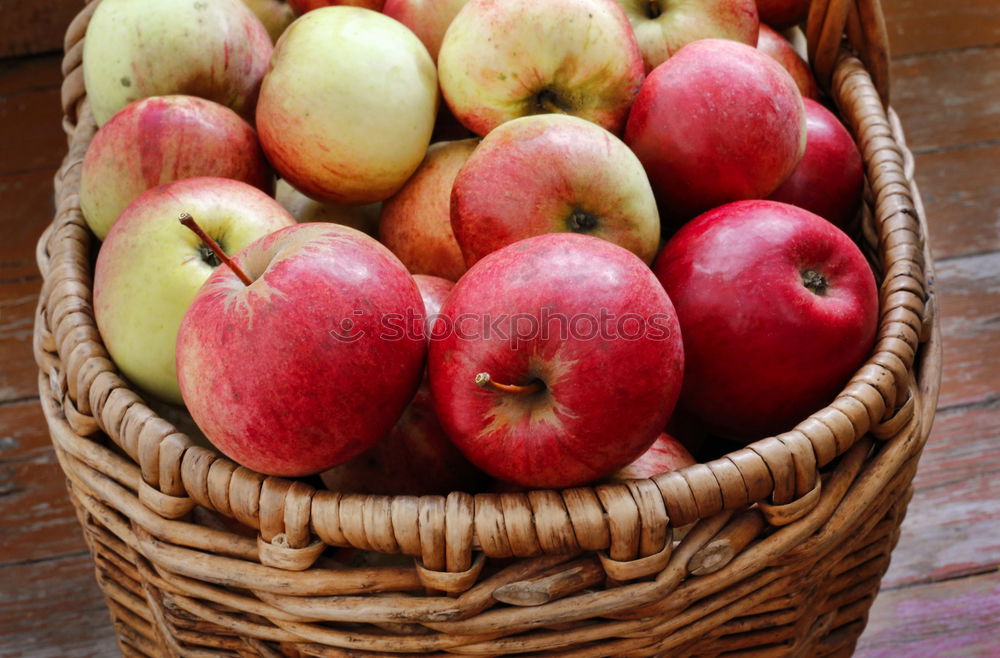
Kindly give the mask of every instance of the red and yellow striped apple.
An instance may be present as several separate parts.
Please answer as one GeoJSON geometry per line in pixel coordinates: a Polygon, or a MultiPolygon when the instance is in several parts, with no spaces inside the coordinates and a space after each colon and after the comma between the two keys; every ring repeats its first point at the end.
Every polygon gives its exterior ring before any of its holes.
{"type": "Polygon", "coordinates": [[[471,266],[488,254],[523,238],[555,232],[572,232],[602,238],[626,248],[650,265],[659,246],[660,224],[655,198],[640,161],[622,141],[599,126],[577,117],[552,114],[516,118],[497,127],[485,137],[456,176],[451,197],[452,227],[467,265],[471,266]]]}
{"type": "Polygon", "coordinates": [[[484,135],[503,122],[522,116],[552,112],[580,116],[620,135],[629,109],[643,80],[643,64],[630,24],[614,0],[471,0],[459,11],[446,32],[438,57],[441,90],[455,117],[476,134],[484,135]]]}

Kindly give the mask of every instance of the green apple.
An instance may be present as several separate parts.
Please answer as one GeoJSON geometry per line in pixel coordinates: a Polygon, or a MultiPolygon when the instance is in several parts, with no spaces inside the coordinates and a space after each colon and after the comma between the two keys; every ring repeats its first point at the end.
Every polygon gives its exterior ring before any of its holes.
{"type": "Polygon", "coordinates": [[[299,223],[326,222],[344,225],[361,231],[373,237],[377,237],[382,203],[376,203],[361,205],[350,205],[319,201],[312,199],[298,191],[282,178],[276,183],[275,198],[299,223]]]}
{"type": "Polygon", "coordinates": [[[361,204],[384,200],[397,191],[421,163],[432,136],[438,101],[437,78],[433,61],[421,41],[401,23],[371,10],[344,6],[318,8],[295,20],[279,41],[261,89],[256,118],[261,143],[274,168],[298,190],[313,198],[340,203],[361,204]]]}
{"type": "Polygon", "coordinates": [[[267,31],[261,22],[241,0],[103,0],[95,11],[87,28],[83,57],[83,71],[89,102],[98,125],[102,125],[129,102],[152,96],[182,94],[202,97],[226,105],[245,117],[251,117],[262,77],[266,71],[273,47],[267,31]]]}
{"type": "Polygon", "coordinates": [[[296,222],[274,199],[255,187],[230,179],[203,177],[186,179],[154,188],[143,193],[128,206],[111,228],[98,254],[94,283],[94,308],[96,321],[105,345],[121,372],[141,389],[167,402],[182,403],[174,361],[176,336],[183,316],[201,286],[219,264],[214,255],[197,236],[179,222],[179,216],[187,212],[230,255],[260,237],[296,222]]]}

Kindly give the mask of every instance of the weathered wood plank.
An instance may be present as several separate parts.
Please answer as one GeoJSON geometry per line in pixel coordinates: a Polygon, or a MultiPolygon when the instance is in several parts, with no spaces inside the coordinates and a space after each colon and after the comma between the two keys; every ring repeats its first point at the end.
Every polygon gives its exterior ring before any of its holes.
{"type": "Polygon", "coordinates": [[[895,58],[916,54],[1000,43],[1000,17],[995,0],[955,0],[945,3],[922,0],[885,0],[882,5],[886,18],[890,41],[890,53],[895,58]]]}
{"type": "Polygon", "coordinates": [[[3,366],[0,370],[0,403],[37,396],[37,369],[32,352],[32,339],[34,315],[41,283],[39,277],[28,279],[18,279],[8,282],[0,282],[0,352],[3,356],[3,366]]]}
{"type": "Polygon", "coordinates": [[[0,520],[0,565],[74,553],[86,549],[65,485],[65,477],[57,463],[37,401],[31,400],[12,404],[0,405],[0,520]]]}
{"type": "Polygon", "coordinates": [[[916,179],[922,195],[928,220],[932,250],[936,258],[947,258],[1000,249],[1000,177],[996,174],[1000,166],[1000,144],[982,144],[971,147],[916,156],[916,179]]]}
{"type": "Polygon", "coordinates": [[[83,5],[82,0],[45,0],[41,1],[4,3],[0,18],[0,57],[6,57],[61,50],[63,46],[63,36],[69,23],[80,10],[83,5]]]}
{"type": "Polygon", "coordinates": [[[875,601],[866,631],[861,638],[856,655],[860,658],[896,658],[900,656],[939,658],[951,656],[986,657],[996,656],[1000,645],[1000,573],[996,572],[969,578],[952,580],[882,592],[875,601]]]}
{"type": "Polygon", "coordinates": [[[1000,47],[985,47],[918,56],[892,63],[892,103],[899,115],[906,131],[908,146],[917,153],[1000,139],[1000,65],[1000,47]]]}
{"type": "MultiPolygon", "coordinates": [[[[58,61],[50,57],[45,57],[24,65],[19,64],[20,60],[8,65],[8,72],[18,78],[30,77],[32,73],[40,73],[39,85],[12,89],[6,82],[0,88],[7,87],[7,92],[0,92],[0,163],[4,163],[2,173],[7,173],[57,167],[66,150],[66,140],[60,125],[62,115],[58,78],[54,85],[51,79],[53,67],[58,74],[58,61]]],[[[1,71],[0,77],[5,77],[1,71]]]]}
{"type": "Polygon", "coordinates": [[[0,283],[37,276],[38,272],[34,252],[38,238],[51,221],[54,214],[53,183],[55,167],[12,174],[0,174],[0,205],[10,217],[17,219],[5,223],[3,229],[3,239],[0,243],[0,283]]]}
{"type": "Polygon", "coordinates": [[[1000,508],[995,503],[1000,495],[1000,398],[978,407],[947,410],[939,413],[933,432],[924,452],[914,484],[916,488],[890,568],[883,580],[883,589],[947,579],[994,570],[1000,567],[1000,542],[997,531],[1000,526],[1000,508]]]}
{"type": "Polygon", "coordinates": [[[89,552],[84,552],[57,558],[0,567],[0,618],[0,654],[7,656],[29,655],[33,658],[87,658],[97,656],[118,656],[113,630],[102,595],[94,577],[94,567],[89,552]]]}
{"type": "Polygon", "coordinates": [[[1000,390],[1000,280],[1000,251],[941,262],[937,268],[937,288],[940,293],[939,313],[941,320],[945,361],[939,405],[945,407],[982,402],[1000,390]]]}

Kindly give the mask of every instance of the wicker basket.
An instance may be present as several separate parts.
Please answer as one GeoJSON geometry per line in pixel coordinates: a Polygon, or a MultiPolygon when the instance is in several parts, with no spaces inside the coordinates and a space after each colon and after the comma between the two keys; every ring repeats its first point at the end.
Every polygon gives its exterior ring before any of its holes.
{"type": "Polygon", "coordinates": [[[125,655],[182,656],[530,655],[597,656],[697,655],[794,656],[849,655],[860,633],[899,534],[916,466],[933,418],[940,372],[939,341],[922,209],[912,179],[912,161],[887,101],[886,36],[878,0],[813,0],[807,33],[811,61],[859,143],[868,175],[862,242],[880,278],[881,320],[876,351],[835,401],[791,430],[709,462],[641,482],[530,493],[397,497],[343,495],[253,472],[193,443],[130,388],[111,363],[95,325],[90,294],[94,241],[83,223],[78,200],[80,163],[96,128],[85,101],[81,70],[82,38],[95,1],[74,22],[67,33],[63,99],[70,150],[56,180],[58,214],[37,247],[43,281],[34,342],[42,406],[125,655]],[[349,566],[330,546],[403,554],[394,566],[349,566]]]}

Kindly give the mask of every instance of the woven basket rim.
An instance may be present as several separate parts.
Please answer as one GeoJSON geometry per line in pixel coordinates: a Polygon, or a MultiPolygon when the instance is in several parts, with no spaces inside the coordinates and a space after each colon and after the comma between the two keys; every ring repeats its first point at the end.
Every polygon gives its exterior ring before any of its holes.
{"type": "MultiPolygon", "coordinates": [[[[808,417],[789,431],[754,442],[719,459],[644,480],[524,494],[451,494],[447,496],[367,496],[326,492],[297,481],[257,474],[216,453],[192,445],[172,424],[155,414],[123,379],[105,352],[89,306],[90,263],[60,252],[60,229],[72,226],[72,239],[89,240],[75,201],[72,183],[94,128],[86,104],[80,65],[85,25],[97,2],[88,5],[67,32],[64,95],[66,126],[74,132],[69,156],[57,182],[61,213],[38,242],[39,265],[45,279],[36,325],[36,349],[42,374],[60,379],[64,411],[92,433],[102,429],[141,467],[140,500],[163,517],[178,517],[197,503],[258,528],[266,543],[283,534],[292,549],[305,549],[319,535],[338,539],[330,544],[366,549],[392,548],[421,557],[429,570],[461,571],[448,564],[469,565],[472,550],[490,553],[476,533],[476,513],[499,511],[507,533],[564,536],[581,522],[606,526],[594,545],[575,547],[586,550],[614,550],[617,539],[611,518],[618,514],[638,514],[641,527],[663,524],[680,526],[771,497],[773,507],[787,509],[819,487],[819,469],[845,453],[867,433],[892,437],[914,417],[932,418],[939,373],[920,373],[932,377],[918,410],[913,397],[914,362],[921,343],[939,331],[933,303],[932,266],[925,241],[926,225],[912,178],[912,157],[906,149],[895,113],[871,106],[873,97],[887,98],[885,75],[873,83],[866,66],[878,72],[880,57],[862,52],[863,62],[841,48],[839,35],[852,29],[845,16],[834,48],[822,48],[830,21],[810,21],[810,54],[815,51],[817,74],[835,90],[861,89],[863,108],[846,108],[843,115],[874,116],[887,128],[860,145],[872,188],[878,233],[873,237],[881,252],[879,346],[832,404],[808,417]],[[370,537],[347,536],[327,524],[322,533],[316,528],[317,516],[348,504],[364,509],[379,508],[390,519],[395,506],[419,507],[421,522],[432,531],[410,543],[388,541],[381,545],[370,537]],[[49,304],[52,289],[73,278],[86,283],[75,299],[86,300],[83,306],[49,304]],[[75,318],[74,330],[58,337],[51,331],[71,313],[75,318]],[[556,510],[559,527],[540,529],[538,519],[556,510]],[[47,349],[60,355],[54,372],[42,353],[47,349]],[[142,428],[132,442],[122,440],[131,426],[142,428]],[[502,513],[509,508],[521,512],[516,515],[502,513]],[[903,191],[890,183],[904,181],[903,191]],[[94,414],[90,428],[83,418],[94,414]]],[[[553,542],[540,553],[566,549],[565,543],[553,542]]],[[[852,125],[853,132],[873,133],[870,126],[852,125]]],[[[833,0],[831,8],[849,5],[833,0]]]]}

